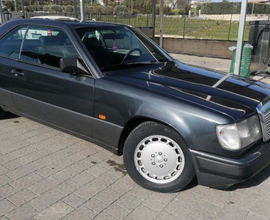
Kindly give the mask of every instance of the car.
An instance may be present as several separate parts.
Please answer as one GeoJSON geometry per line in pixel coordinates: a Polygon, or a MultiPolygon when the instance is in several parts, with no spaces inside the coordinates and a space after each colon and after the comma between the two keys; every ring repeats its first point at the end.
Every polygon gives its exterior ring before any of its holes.
{"type": "MultiPolygon", "coordinates": [[[[46,15],[42,16],[34,16],[30,18],[33,19],[48,19],[52,20],[67,21],[77,21],[77,22],[79,21],[78,18],[70,17],[66,16],[50,15],[46,15]]],[[[90,22],[97,21],[95,20],[97,19],[93,18],[90,20],[86,20],[90,22]]]]}
{"type": "Polygon", "coordinates": [[[6,22],[0,28],[0,112],[1,116],[8,112],[34,120],[97,144],[118,155],[122,155],[127,172],[134,181],[146,189],[166,193],[184,190],[195,177],[199,184],[217,188],[224,188],[251,178],[270,164],[270,86],[261,82],[228,73],[218,72],[184,64],[174,59],[154,42],[134,27],[123,24],[96,22],[67,22],[42,19],[19,19],[6,22]]]}
{"type": "Polygon", "coordinates": [[[65,16],[50,15],[46,15],[44,16],[34,16],[30,18],[33,19],[48,19],[53,20],[68,21],[79,21],[77,18],[65,16]]]}

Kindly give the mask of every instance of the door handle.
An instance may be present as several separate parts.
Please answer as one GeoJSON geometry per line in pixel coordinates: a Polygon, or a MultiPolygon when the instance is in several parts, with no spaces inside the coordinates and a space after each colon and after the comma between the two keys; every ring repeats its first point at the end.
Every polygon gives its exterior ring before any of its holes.
{"type": "Polygon", "coordinates": [[[12,69],[11,73],[15,75],[16,76],[24,76],[24,73],[20,70],[16,69],[18,70],[12,69]]]}

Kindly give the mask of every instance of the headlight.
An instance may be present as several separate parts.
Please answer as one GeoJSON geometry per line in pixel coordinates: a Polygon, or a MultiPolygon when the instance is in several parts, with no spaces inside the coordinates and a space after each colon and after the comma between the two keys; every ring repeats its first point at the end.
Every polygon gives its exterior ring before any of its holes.
{"type": "Polygon", "coordinates": [[[216,131],[219,142],[222,147],[228,150],[238,150],[243,148],[256,141],[262,137],[260,123],[257,115],[255,115],[251,117],[238,123],[231,124],[227,125],[220,125],[216,126],[216,131]]]}

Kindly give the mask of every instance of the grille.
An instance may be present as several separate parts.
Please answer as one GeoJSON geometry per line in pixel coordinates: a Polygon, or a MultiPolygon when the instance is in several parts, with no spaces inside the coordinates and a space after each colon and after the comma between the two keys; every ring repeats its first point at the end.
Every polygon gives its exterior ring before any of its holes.
{"type": "Polygon", "coordinates": [[[267,139],[269,139],[270,137],[270,108],[268,108],[264,113],[264,117],[266,125],[267,133],[267,139]]]}
{"type": "Polygon", "coordinates": [[[266,141],[270,139],[270,101],[263,105],[259,104],[257,107],[257,110],[259,114],[262,127],[263,137],[263,141],[266,141]]]}

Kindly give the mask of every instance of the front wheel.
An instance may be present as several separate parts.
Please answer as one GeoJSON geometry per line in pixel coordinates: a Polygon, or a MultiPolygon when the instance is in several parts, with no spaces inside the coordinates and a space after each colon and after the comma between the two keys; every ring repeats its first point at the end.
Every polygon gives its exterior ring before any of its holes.
{"type": "Polygon", "coordinates": [[[134,129],[127,139],[125,144],[123,153],[125,166],[129,174],[133,180],[143,187],[154,191],[163,192],[173,192],[181,190],[189,184],[195,175],[192,162],[191,157],[186,145],[179,134],[172,129],[164,125],[154,122],[144,122],[134,129]]]}

